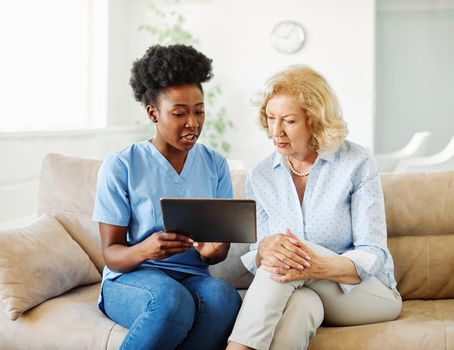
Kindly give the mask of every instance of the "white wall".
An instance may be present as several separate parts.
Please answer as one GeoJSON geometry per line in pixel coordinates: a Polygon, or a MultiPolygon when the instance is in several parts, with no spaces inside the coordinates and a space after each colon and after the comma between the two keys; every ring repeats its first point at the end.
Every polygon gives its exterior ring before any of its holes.
{"type": "MultiPolygon", "coordinates": [[[[345,118],[349,124],[351,139],[367,146],[372,146],[374,68],[374,0],[283,0],[279,1],[267,0],[201,0],[188,2],[180,7],[186,16],[188,27],[201,42],[201,50],[214,59],[215,82],[223,87],[223,103],[227,110],[228,116],[237,126],[229,135],[232,146],[231,158],[244,160],[247,167],[251,166],[273,150],[265,133],[258,126],[256,109],[251,106],[250,100],[269,76],[291,64],[302,63],[311,65],[325,75],[337,93],[343,107],[345,118]],[[294,55],[279,54],[270,46],[269,35],[272,28],[278,21],[290,19],[300,22],[306,30],[307,40],[302,50],[294,55]]],[[[92,131],[9,134],[0,134],[0,222],[18,219],[35,213],[40,167],[43,157],[50,152],[101,159],[110,153],[135,141],[150,137],[150,129],[145,126],[147,119],[143,108],[134,100],[128,83],[130,69],[133,61],[142,55],[151,43],[148,34],[138,32],[138,27],[151,21],[146,12],[148,0],[116,0],[109,2],[109,24],[108,103],[107,108],[109,125],[118,127],[92,131]]]]}
{"type": "Polygon", "coordinates": [[[94,159],[103,159],[108,155],[134,142],[148,137],[149,131],[142,127],[118,127],[99,130],[91,130],[60,132],[18,133],[10,135],[0,134],[0,157],[1,161],[0,182],[0,223],[17,220],[35,214],[37,207],[37,199],[40,169],[42,160],[47,153],[60,153],[72,156],[84,157],[94,159]]]}
{"type": "MultiPolygon", "coordinates": [[[[187,18],[187,27],[201,42],[199,49],[214,60],[215,83],[219,83],[223,89],[224,104],[227,108],[227,115],[237,126],[229,135],[232,146],[231,157],[244,160],[247,166],[251,166],[273,150],[264,132],[258,126],[256,109],[251,106],[250,100],[270,75],[292,64],[307,64],[323,73],[338,94],[350,132],[350,139],[369,147],[373,147],[374,68],[375,2],[371,0],[280,0],[215,0],[211,1],[189,1],[180,7],[187,18]],[[276,52],[270,44],[269,35],[275,23],[285,19],[296,20],[304,26],[307,38],[303,49],[295,55],[286,55],[276,52]]],[[[152,43],[147,33],[138,33],[138,27],[151,21],[146,12],[147,0],[118,0],[111,3],[111,34],[114,30],[118,34],[111,38],[109,75],[110,79],[109,116],[114,122],[144,120],[146,116],[140,105],[134,101],[128,82],[130,68],[133,60],[141,56],[152,43]]]]}

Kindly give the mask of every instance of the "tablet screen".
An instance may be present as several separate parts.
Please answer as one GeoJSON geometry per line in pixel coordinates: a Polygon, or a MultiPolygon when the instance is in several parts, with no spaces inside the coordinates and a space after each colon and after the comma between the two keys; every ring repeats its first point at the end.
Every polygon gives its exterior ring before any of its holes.
{"type": "Polygon", "coordinates": [[[173,232],[187,235],[197,242],[217,242],[240,243],[252,243],[256,242],[256,214],[255,201],[246,199],[208,199],[168,198],[161,198],[161,206],[165,230],[168,232],[173,232]]]}

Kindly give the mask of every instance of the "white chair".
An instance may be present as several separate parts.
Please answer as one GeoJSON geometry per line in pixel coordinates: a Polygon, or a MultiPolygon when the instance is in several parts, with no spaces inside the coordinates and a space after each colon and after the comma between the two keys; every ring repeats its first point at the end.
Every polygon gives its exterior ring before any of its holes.
{"type": "Polygon", "coordinates": [[[448,144],[439,152],[433,155],[425,157],[418,157],[406,159],[399,161],[395,168],[395,172],[428,172],[437,171],[454,170],[454,137],[452,137],[448,144]]]}
{"type": "Polygon", "coordinates": [[[395,171],[397,164],[404,159],[419,157],[425,156],[427,151],[431,133],[427,131],[423,132],[416,132],[412,137],[408,143],[401,149],[397,151],[393,152],[377,154],[375,155],[379,168],[381,172],[391,172],[395,171]]]}

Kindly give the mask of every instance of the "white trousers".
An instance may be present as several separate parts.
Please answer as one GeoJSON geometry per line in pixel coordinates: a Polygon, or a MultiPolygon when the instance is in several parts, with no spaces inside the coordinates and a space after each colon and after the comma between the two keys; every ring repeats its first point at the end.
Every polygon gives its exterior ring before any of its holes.
{"type": "MultiPolygon", "coordinates": [[[[247,292],[229,340],[260,350],[274,349],[285,350],[307,349],[310,341],[323,321],[331,326],[344,326],[366,324],[394,320],[399,316],[402,305],[402,300],[397,290],[390,289],[374,277],[362,282],[347,294],[343,292],[338,283],[324,280],[295,281],[284,283],[273,281],[270,277],[270,273],[263,269],[259,268],[253,281],[247,292]]],[[[323,247],[306,241],[316,254],[327,256],[332,256],[337,254],[323,247]]]]}

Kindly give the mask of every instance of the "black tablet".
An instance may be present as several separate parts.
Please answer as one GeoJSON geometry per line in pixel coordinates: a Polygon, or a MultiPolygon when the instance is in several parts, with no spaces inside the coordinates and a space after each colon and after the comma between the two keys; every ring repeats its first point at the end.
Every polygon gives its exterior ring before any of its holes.
{"type": "Polygon", "coordinates": [[[181,233],[187,235],[197,242],[217,242],[240,243],[252,243],[256,242],[256,209],[254,200],[240,199],[208,199],[168,198],[160,198],[161,206],[165,230],[169,232],[181,233]]]}

